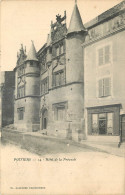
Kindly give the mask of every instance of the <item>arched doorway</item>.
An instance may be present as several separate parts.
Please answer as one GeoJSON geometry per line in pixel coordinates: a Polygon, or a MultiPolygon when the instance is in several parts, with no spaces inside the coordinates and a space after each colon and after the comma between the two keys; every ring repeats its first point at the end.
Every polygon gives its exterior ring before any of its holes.
{"type": "Polygon", "coordinates": [[[42,112],[42,129],[47,129],[48,117],[48,113],[47,109],[44,109],[42,112]]]}

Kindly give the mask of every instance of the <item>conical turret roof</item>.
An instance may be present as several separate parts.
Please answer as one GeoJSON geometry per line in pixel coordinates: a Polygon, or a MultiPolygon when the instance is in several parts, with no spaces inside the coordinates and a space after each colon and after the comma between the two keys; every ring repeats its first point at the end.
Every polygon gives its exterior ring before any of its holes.
{"type": "Polygon", "coordinates": [[[85,26],[84,28],[83,24],[79,11],[77,4],[75,2],[74,10],[73,10],[70,22],[68,30],[68,33],[77,32],[82,31],[86,31],[85,26]]]}
{"type": "Polygon", "coordinates": [[[28,53],[26,60],[27,62],[29,60],[38,61],[36,53],[36,51],[33,41],[32,42],[31,47],[28,53]]]}

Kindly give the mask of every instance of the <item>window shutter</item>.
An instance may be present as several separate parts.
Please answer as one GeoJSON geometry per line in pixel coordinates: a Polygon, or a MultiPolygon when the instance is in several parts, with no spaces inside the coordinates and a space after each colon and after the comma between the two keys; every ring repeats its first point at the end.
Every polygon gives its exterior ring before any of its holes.
{"type": "Polygon", "coordinates": [[[99,90],[99,97],[102,97],[103,95],[103,80],[99,80],[98,84],[99,90]]]}
{"type": "Polygon", "coordinates": [[[110,62],[110,46],[109,45],[105,47],[105,64],[110,62]]]}
{"type": "Polygon", "coordinates": [[[110,96],[111,94],[111,79],[109,78],[105,78],[104,81],[104,96],[110,96]]]}
{"type": "Polygon", "coordinates": [[[98,55],[99,59],[98,57],[99,62],[99,66],[103,65],[103,59],[104,53],[103,48],[102,48],[98,50],[98,55]]]}

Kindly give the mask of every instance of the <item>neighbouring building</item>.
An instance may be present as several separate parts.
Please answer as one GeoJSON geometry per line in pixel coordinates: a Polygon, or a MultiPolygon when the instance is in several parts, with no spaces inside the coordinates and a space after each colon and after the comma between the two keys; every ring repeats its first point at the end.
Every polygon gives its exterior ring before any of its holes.
{"type": "Polygon", "coordinates": [[[0,113],[0,117],[1,123],[0,121],[1,127],[3,127],[7,125],[13,124],[14,122],[14,96],[15,80],[15,75],[13,71],[4,71],[3,73],[2,71],[0,77],[1,75],[0,90],[0,105],[1,103],[0,108],[1,106],[0,113]]]}
{"type": "Polygon", "coordinates": [[[26,49],[21,45],[20,51],[17,55],[17,64],[14,70],[15,72],[15,107],[14,124],[16,128],[27,131],[40,131],[44,134],[58,136],[78,141],[82,139],[95,140],[102,140],[119,142],[121,133],[125,132],[124,119],[125,121],[125,76],[124,72],[125,58],[124,52],[125,46],[125,3],[124,1],[107,11],[103,13],[88,23],[83,25],[81,17],[76,2],[71,18],[68,29],[66,23],[66,12],[64,12],[64,16],[56,15],[56,22],[51,22],[50,32],[46,42],[38,52],[36,52],[33,41],[31,47],[31,48],[28,54],[26,54],[26,49]]]}
{"type": "Polygon", "coordinates": [[[84,95],[85,116],[86,120],[86,132],[87,140],[94,141],[119,142],[122,134],[122,139],[125,139],[125,70],[125,8],[125,0],[119,4],[105,12],[86,24],[86,28],[88,29],[88,34],[85,39],[83,46],[84,58],[84,72],[85,70],[84,79],[84,88],[85,86],[84,95]]]}

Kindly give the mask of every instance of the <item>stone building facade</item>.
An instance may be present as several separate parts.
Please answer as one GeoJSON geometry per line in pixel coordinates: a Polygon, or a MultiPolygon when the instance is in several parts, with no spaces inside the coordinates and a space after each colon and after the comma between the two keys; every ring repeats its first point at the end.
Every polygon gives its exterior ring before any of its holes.
{"type": "Polygon", "coordinates": [[[23,129],[29,131],[34,131],[39,130],[39,125],[40,121],[39,118],[40,98],[40,69],[37,57],[36,56],[36,51],[33,43],[32,42],[31,48],[27,56],[26,52],[22,45],[21,46],[20,53],[17,54],[17,58],[18,58],[17,62],[17,66],[15,68],[15,107],[15,111],[14,123],[15,127],[22,130],[23,129]]]}
{"type": "Polygon", "coordinates": [[[15,75],[13,71],[4,71],[6,72],[1,72],[0,77],[1,77],[0,86],[0,105],[1,103],[0,108],[1,108],[0,111],[0,127],[5,127],[3,126],[9,125],[14,123],[14,98],[15,82],[15,75]]]}
{"type": "Polygon", "coordinates": [[[81,45],[84,41],[86,33],[86,29],[84,28],[80,14],[78,9],[77,4],[75,4],[70,23],[69,27],[67,30],[66,21],[66,12],[64,12],[64,16],[58,15],[56,17],[56,23],[51,22],[51,27],[50,32],[48,36],[47,41],[41,49],[36,53],[36,51],[33,42],[29,52],[27,56],[25,50],[22,46],[18,55],[17,65],[15,68],[16,79],[15,102],[15,127],[32,131],[42,130],[42,132],[48,135],[52,135],[64,137],[70,137],[72,133],[73,139],[78,139],[78,132],[82,131],[84,123],[84,110],[82,106],[84,101],[83,94],[83,54],[81,45]]]}
{"type": "Polygon", "coordinates": [[[124,73],[125,65],[125,54],[124,56],[125,46],[125,2],[123,2],[100,15],[95,19],[89,22],[86,26],[88,30],[88,34],[83,45],[84,59],[84,65],[85,77],[84,81],[85,91],[84,95],[86,126],[86,131],[87,139],[91,141],[107,141],[120,142],[122,133],[122,139],[125,139],[125,71],[124,73]]]}
{"type": "Polygon", "coordinates": [[[15,127],[29,131],[40,131],[44,134],[62,137],[75,140],[77,141],[83,139],[94,140],[92,139],[99,140],[119,141],[121,132],[121,129],[124,129],[124,124],[120,120],[124,121],[125,105],[125,90],[124,83],[125,79],[123,70],[125,62],[124,52],[125,46],[124,42],[125,40],[125,1],[105,12],[86,24],[83,24],[77,5],[75,4],[68,29],[66,23],[66,12],[64,12],[64,16],[56,15],[56,23],[51,22],[50,32],[46,42],[40,50],[36,52],[33,41],[28,55],[22,45],[17,57],[17,64],[15,68],[16,81],[15,94],[15,117],[14,121],[15,127]]]}

